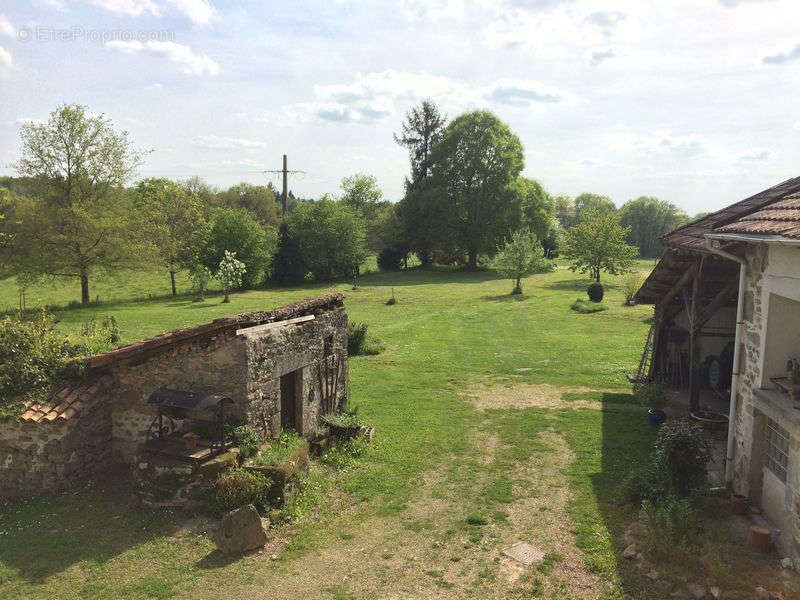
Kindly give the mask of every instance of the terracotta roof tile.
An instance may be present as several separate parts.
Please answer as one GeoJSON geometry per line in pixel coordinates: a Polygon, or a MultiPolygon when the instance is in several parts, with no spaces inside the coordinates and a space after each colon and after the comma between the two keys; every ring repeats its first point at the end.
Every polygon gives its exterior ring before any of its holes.
{"type": "Polygon", "coordinates": [[[100,398],[112,381],[111,375],[106,374],[81,381],[64,387],[52,395],[50,401],[45,403],[33,403],[29,404],[19,418],[23,421],[37,423],[71,419],[96,400],[100,398]]]}

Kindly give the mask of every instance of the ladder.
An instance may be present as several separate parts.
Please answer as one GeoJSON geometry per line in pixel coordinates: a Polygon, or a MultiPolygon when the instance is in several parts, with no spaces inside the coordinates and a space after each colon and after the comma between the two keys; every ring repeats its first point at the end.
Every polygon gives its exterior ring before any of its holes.
{"type": "Polygon", "coordinates": [[[655,336],[658,326],[658,315],[656,314],[653,319],[643,350],[636,375],[628,375],[629,382],[635,385],[643,384],[650,380],[651,374],[653,354],[654,352],[655,336]]]}

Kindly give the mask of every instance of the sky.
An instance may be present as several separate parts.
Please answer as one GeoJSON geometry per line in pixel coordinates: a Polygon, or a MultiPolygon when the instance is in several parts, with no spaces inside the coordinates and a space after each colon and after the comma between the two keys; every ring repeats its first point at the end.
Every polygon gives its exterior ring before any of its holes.
{"type": "Polygon", "coordinates": [[[407,152],[392,140],[409,108],[424,98],[433,99],[449,117],[474,109],[490,109],[519,136],[525,148],[525,175],[539,180],[552,194],[601,193],[620,204],[644,194],[672,201],[690,214],[718,209],[800,173],[800,105],[795,96],[800,83],[800,3],[795,0],[593,0],[339,0],[264,2],[252,0],[0,0],[0,175],[15,175],[20,126],[30,120],[42,121],[61,103],[80,103],[127,131],[138,148],[149,151],[138,176],[183,179],[196,175],[215,185],[226,186],[242,181],[280,185],[280,177],[262,172],[281,168],[281,155],[288,154],[289,168],[306,171],[290,177],[290,189],[303,198],[338,192],[341,178],[359,172],[375,175],[387,199],[398,200],[409,168],[407,152]]]}

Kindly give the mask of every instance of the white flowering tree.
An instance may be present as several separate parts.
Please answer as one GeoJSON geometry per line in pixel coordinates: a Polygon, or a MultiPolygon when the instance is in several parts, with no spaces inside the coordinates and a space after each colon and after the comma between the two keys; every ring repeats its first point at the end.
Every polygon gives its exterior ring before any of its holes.
{"type": "Polygon", "coordinates": [[[230,291],[240,287],[242,283],[242,278],[246,271],[245,263],[236,259],[236,253],[225,250],[224,256],[219,265],[216,277],[222,284],[225,296],[223,302],[226,303],[230,301],[229,295],[230,291]]]}

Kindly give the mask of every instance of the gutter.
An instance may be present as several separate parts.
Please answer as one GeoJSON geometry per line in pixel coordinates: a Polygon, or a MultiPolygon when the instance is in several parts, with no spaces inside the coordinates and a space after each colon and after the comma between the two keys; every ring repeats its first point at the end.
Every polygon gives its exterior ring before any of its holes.
{"type": "Polygon", "coordinates": [[[725,479],[727,484],[731,486],[733,479],[733,457],[735,428],[734,424],[737,410],[737,396],[740,372],[741,356],[740,348],[743,336],[743,322],[745,286],[747,271],[747,264],[745,259],[723,250],[719,246],[719,239],[731,239],[726,236],[713,237],[710,235],[705,237],[705,245],[708,251],[719,256],[739,264],[739,279],[733,363],[729,414],[728,433],[725,460],[725,479]]]}

